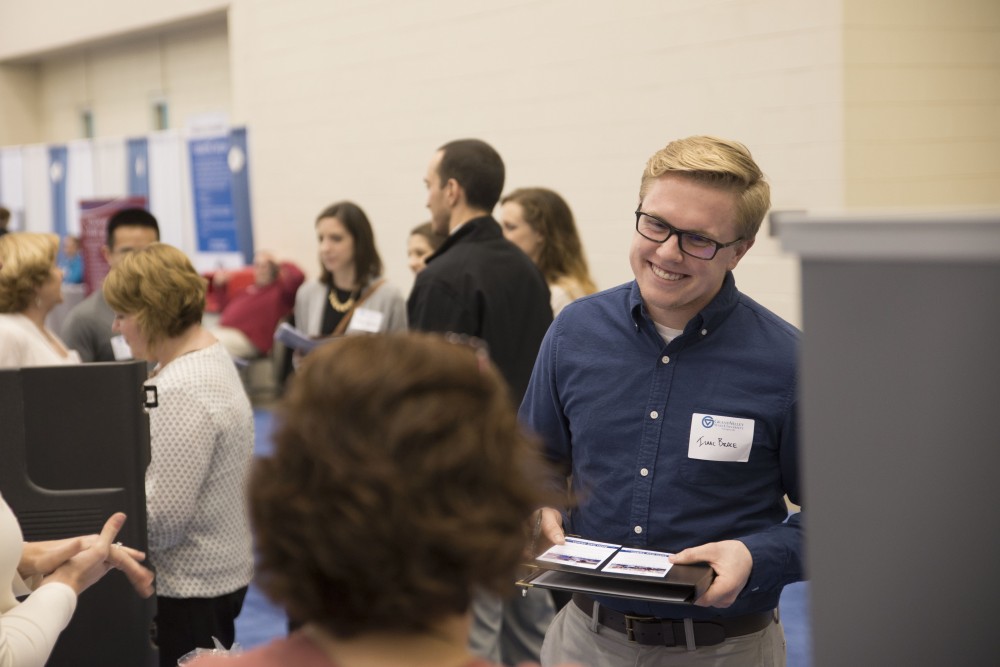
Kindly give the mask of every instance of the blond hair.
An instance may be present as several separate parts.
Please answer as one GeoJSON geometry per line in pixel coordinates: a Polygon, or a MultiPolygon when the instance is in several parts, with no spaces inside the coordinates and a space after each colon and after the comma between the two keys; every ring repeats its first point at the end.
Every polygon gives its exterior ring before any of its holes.
{"type": "Polygon", "coordinates": [[[108,304],[116,313],[135,315],[139,331],[152,343],[176,337],[201,320],[205,304],[206,280],[197,273],[187,256],[177,248],[163,243],[154,243],[142,249],[129,253],[122,257],[108,275],[103,286],[103,294],[108,304]]]}
{"type": "Polygon", "coordinates": [[[639,194],[640,203],[655,180],[667,174],[675,174],[715,187],[733,192],[736,196],[737,212],[737,224],[741,238],[751,240],[755,237],[770,206],[770,189],[762,171],[754,161],[749,150],[742,143],[712,136],[693,136],[672,142],[649,158],[642,177],[639,194]]]}
{"type": "Polygon", "coordinates": [[[20,313],[26,310],[42,285],[51,279],[58,251],[59,240],[56,234],[24,232],[16,232],[0,236],[0,313],[20,313]]]}

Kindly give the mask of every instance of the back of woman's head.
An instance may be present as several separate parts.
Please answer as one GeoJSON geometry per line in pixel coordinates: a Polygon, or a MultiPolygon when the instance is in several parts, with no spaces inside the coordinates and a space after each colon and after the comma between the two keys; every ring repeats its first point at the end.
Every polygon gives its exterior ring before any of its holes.
{"type": "Polygon", "coordinates": [[[544,500],[536,449],[519,428],[505,385],[484,354],[428,334],[347,337],[313,351],[297,374],[281,406],[274,458],[259,460],[251,480],[251,506],[257,534],[263,587],[297,619],[318,624],[336,636],[348,637],[373,631],[423,633],[447,616],[466,612],[473,590],[480,587],[500,593],[508,591],[525,546],[524,521],[544,500]]]}
{"type": "Polygon", "coordinates": [[[514,202],[521,206],[524,221],[541,236],[543,240],[538,260],[538,266],[549,283],[556,283],[567,276],[583,285],[587,293],[597,291],[590,276],[584,252],[571,209],[564,199],[557,192],[544,188],[519,188],[502,198],[501,203],[514,202]]]}
{"type": "Polygon", "coordinates": [[[35,297],[39,288],[51,277],[56,260],[59,241],[57,235],[51,234],[24,232],[16,232],[0,236],[0,313],[19,313],[24,311],[35,297]]]}
{"type": "Polygon", "coordinates": [[[128,253],[119,260],[105,279],[102,290],[107,303],[116,313],[134,314],[140,330],[150,342],[176,337],[193,325],[201,321],[205,304],[206,280],[199,275],[186,255],[175,247],[161,243],[154,243],[144,248],[128,253]]]}

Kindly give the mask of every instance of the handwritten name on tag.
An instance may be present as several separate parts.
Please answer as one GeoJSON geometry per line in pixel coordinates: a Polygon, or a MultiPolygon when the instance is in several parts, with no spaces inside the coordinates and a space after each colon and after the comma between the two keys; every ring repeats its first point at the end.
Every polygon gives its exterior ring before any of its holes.
{"type": "Polygon", "coordinates": [[[754,420],[727,416],[693,413],[692,418],[689,445],[688,458],[713,461],[748,462],[752,447],[754,428],[754,420]]]}

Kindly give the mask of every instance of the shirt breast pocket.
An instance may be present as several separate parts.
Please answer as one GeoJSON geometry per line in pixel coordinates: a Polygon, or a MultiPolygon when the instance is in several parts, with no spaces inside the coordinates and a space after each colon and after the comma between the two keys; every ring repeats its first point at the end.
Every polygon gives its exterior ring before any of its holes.
{"type": "Polygon", "coordinates": [[[749,462],[702,460],[687,458],[682,463],[680,468],[681,476],[686,482],[703,486],[711,486],[738,485],[752,473],[752,467],[749,462]]]}

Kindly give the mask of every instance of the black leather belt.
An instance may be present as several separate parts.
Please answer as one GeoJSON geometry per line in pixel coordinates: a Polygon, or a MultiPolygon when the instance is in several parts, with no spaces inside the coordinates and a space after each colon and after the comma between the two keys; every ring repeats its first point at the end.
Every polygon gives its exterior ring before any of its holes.
{"type": "MultiPolygon", "coordinates": [[[[670,646],[686,646],[684,619],[667,619],[623,613],[600,605],[597,620],[599,624],[626,635],[628,640],[643,645],[670,646]]],[[[728,638],[743,636],[762,630],[775,621],[775,614],[773,610],[732,617],[715,619],[711,621],[692,621],[695,646],[710,646],[720,644],[728,638]]],[[[588,597],[580,594],[573,594],[573,602],[586,614],[592,617],[595,601],[588,597]]]]}

